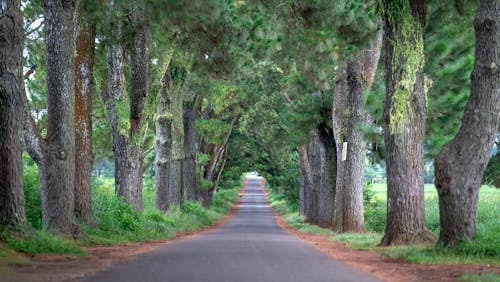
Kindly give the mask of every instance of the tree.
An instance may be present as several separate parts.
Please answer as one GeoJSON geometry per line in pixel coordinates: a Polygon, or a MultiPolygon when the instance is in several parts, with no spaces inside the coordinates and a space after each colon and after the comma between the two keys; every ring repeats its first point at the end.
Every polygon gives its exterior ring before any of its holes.
{"type": "Polygon", "coordinates": [[[47,73],[48,105],[47,131],[46,138],[42,138],[31,116],[27,100],[25,98],[25,114],[24,133],[27,150],[39,167],[41,197],[42,203],[42,219],[45,228],[54,232],[68,235],[78,231],[75,221],[74,211],[75,159],[75,123],[74,64],[75,42],[74,37],[75,15],[75,1],[67,1],[45,0],[44,4],[45,36],[47,73]]]}
{"type": "Polygon", "coordinates": [[[364,232],[363,198],[364,176],[364,167],[366,152],[366,145],[362,130],[367,124],[367,115],[364,110],[364,94],[370,87],[376,71],[382,42],[381,31],[371,40],[369,46],[358,51],[346,65],[340,60],[333,105],[333,125],[337,151],[342,153],[345,142],[347,146],[346,158],[340,153],[336,155],[337,162],[335,220],[335,229],[339,232],[364,232]]]}
{"type": "Polygon", "coordinates": [[[424,30],[426,5],[425,0],[383,1],[381,8],[384,22],[384,51],[386,92],[384,103],[384,137],[385,141],[388,185],[387,210],[387,220],[385,233],[380,246],[408,244],[420,242],[434,242],[434,235],[426,228],[424,213],[424,165],[423,161],[426,113],[426,88],[428,84],[423,72],[424,58],[423,34],[424,30]]]}
{"type": "Polygon", "coordinates": [[[496,1],[480,0],[474,24],[476,42],[474,67],[471,77],[471,94],[466,106],[464,115],[460,129],[454,139],[441,150],[435,161],[435,184],[438,191],[440,211],[440,232],[439,241],[445,245],[453,245],[466,238],[474,238],[476,233],[477,210],[479,190],[490,155],[500,124],[500,86],[498,64],[500,57],[500,39],[498,35],[500,31],[500,2],[496,1]]]}
{"type": "Polygon", "coordinates": [[[12,0],[2,2],[0,13],[0,55],[2,59],[0,63],[0,136],[2,136],[0,144],[0,162],[2,166],[0,173],[0,231],[9,228],[24,227],[27,223],[25,212],[24,201],[22,169],[22,140],[23,106],[22,98],[24,83],[22,68],[22,55],[24,34],[23,29],[23,19],[21,11],[21,1],[12,0]]]}
{"type": "Polygon", "coordinates": [[[184,146],[183,137],[184,133],[183,122],[183,103],[182,86],[184,82],[186,74],[185,69],[172,59],[170,61],[163,77],[155,121],[156,127],[156,156],[155,160],[156,186],[156,201],[155,205],[158,210],[165,211],[176,205],[181,206],[184,198],[183,187],[183,178],[184,146]]]}
{"type": "MultiPolygon", "coordinates": [[[[141,6],[135,5],[130,12],[129,23],[127,33],[131,35],[131,41],[126,50],[130,52],[131,64],[131,88],[129,98],[125,92],[125,75],[124,70],[125,50],[120,41],[124,35],[124,29],[122,19],[118,18],[113,20],[111,29],[107,35],[108,77],[108,94],[105,90],[101,93],[108,109],[113,138],[113,147],[115,158],[115,184],[116,194],[132,204],[135,209],[140,210],[142,206],[142,174],[143,150],[147,129],[143,111],[148,94],[148,86],[147,82],[149,61],[148,52],[148,34],[147,25],[143,17],[141,6]]],[[[114,5],[114,1],[110,1],[109,6],[116,9],[121,8],[114,5]]]]}
{"type": "Polygon", "coordinates": [[[95,50],[96,23],[94,17],[89,15],[83,7],[79,7],[78,32],[76,47],[75,72],[75,170],[75,210],[76,216],[86,224],[94,224],[91,202],[91,183],[93,158],[92,145],[92,120],[91,116],[92,110],[93,77],[95,50]]]}

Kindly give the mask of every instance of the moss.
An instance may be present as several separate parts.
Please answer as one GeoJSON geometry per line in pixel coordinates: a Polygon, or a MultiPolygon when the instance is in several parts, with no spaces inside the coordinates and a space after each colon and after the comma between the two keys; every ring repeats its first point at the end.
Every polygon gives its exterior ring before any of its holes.
{"type": "Polygon", "coordinates": [[[403,129],[404,124],[408,120],[408,116],[412,114],[412,110],[409,98],[414,91],[418,72],[422,70],[424,65],[424,48],[422,28],[414,19],[408,0],[401,3],[392,3],[385,11],[386,15],[394,29],[395,33],[401,36],[393,42],[393,53],[392,62],[394,79],[396,80],[390,112],[390,132],[395,133],[403,129]]]}

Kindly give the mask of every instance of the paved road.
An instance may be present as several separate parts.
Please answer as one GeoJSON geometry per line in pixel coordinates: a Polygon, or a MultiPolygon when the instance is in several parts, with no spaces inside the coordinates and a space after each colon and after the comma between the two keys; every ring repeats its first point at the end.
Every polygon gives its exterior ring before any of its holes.
{"type": "Polygon", "coordinates": [[[164,246],[154,251],[141,255],[131,261],[117,265],[88,279],[88,281],[160,281],[183,282],[199,281],[208,282],[289,282],[354,281],[358,282],[379,281],[375,278],[343,263],[336,261],[283,230],[275,222],[275,217],[273,212],[266,204],[262,186],[258,177],[250,177],[241,202],[238,214],[227,223],[213,232],[209,232],[190,238],[183,239],[164,246]]]}

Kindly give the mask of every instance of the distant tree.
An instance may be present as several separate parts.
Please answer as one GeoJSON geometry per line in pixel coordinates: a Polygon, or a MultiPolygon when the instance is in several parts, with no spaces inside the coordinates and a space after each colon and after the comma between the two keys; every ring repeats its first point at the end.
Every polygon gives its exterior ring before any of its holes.
{"type": "Polygon", "coordinates": [[[24,32],[23,27],[23,18],[21,10],[21,1],[15,0],[3,1],[0,13],[0,55],[1,59],[0,64],[0,161],[2,167],[0,171],[0,231],[10,228],[22,227],[27,224],[24,199],[23,186],[22,136],[23,113],[22,90],[24,86],[22,56],[24,32]]]}
{"type": "Polygon", "coordinates": [[[500,125],[500,81],[499,77],[500,43],[500,2],[493,0],[480,0],[474,24],[476,39],[475,58],[474,67],[471,77],[471,94],[466,106],[464,115],[460,129],[454,139],[441,150],[435,161],[435,184],[438,191],[440,211],[440,234],[439,241],[445,245],[453,245],[466,238],[475,238],[476,233],[477,213],[479,190],[483,177],[500,125]]]}

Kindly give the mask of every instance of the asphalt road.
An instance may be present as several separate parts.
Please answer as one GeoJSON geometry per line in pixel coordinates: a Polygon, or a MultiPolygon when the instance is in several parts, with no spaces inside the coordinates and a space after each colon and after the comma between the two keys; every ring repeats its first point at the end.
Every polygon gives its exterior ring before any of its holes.
{"type": "Polygon", "coordinates": [[[379,280],[365,273],[350,266],[335,260],[283,230],[275,222],[275,217],[273,212],[266,204],[262,185],[257,177],[250,177],[240,204],[238,214],[227,223],[216,230],[192,237],[183,239],[164,246],[154,251],[143,254],[128,262],[116,265],[108,270],[97,273],[86,281],[169,281],[189,282],[193,281],[214,282],[268,282],[289,282],[293,281],[308,282],[333,281],[347,281],[366,282],[379,280]]]}

